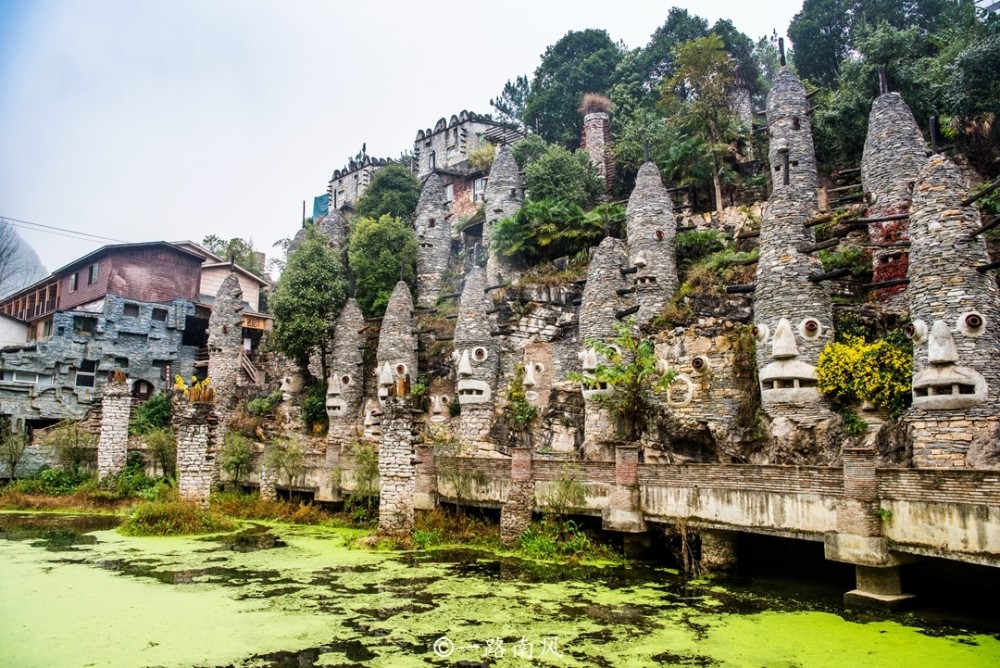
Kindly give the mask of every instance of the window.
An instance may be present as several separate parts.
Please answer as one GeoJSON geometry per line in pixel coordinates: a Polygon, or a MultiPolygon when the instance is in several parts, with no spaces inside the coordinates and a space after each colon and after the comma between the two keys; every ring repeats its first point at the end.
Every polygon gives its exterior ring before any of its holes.
{"type": "Polygon", "coordinates": [[[436,167],[436,159],[434,151],[428,151],[428,170],[433,171],[436,167]]]}
{"type": "Polygon", "coordinates": [[[75,385],[79,387],[94,387],[95,383],[95,378],[97,363],[95,360],[83,360],[77,370],[76,375],[75,385]]]}
{"type": "Polygon", "coordinates": [[[88,285],[92,285],[96,283],[98,279],[99,271],[99,263],[93,263],[88,269],[88,285]]]}
{"type": "Polygon", "coordinates": [[[152,321],[165,322],[168,316],[168,312],[166,309],[156,308],[152,308],[152,321]]]}
{"type": "Polygon", "coordinates": [[[136,318],[139,317],[139,305],[130,303],[125,303],[123,307],[123,315],[126,317],[132,317],[136,318]]]}
{"type": "Polygon", "coordinates": [[[48,385],[52,385],[52,375],[32,372],[11,370],[3,370],[0,376],[0,381],[14,383],[27,384],[48,385]]]}
{"type": "Polygon", "coordinates": [[[94,333],[95,329],[96,329],[97,319],[92,317],[74,316],[73,321],[73,330],[74,334],[88,336],[94,333]]]}
{"type": "Polygon", "coordinates": [[[454,188],[453,184],[447,184],[445,187],[445,202],[448,203],[454,200],[454,188]]]}
{"type": "Polygon", "coordinates": [[[479,178],[474,181],[473,192],[473,202],[485,201],[485,191],[487,182],[487,178],[479,178]]]}
{"type": "Polygon", "coordinates": [[[78,289],[79,273],[75,273],[70,276],[70,292],[74,292],[78,289]]]}
{"type": "Polygon", "coordinates": [[[42,337],[51,337],[53,332],[53,321],[51,318],[43,322],[42,329],[42,337]]]}
{"type": "Polygon", "coordinates": [[[126,357],[115,357],[115,363],[116,367],[122,368],[128,368],[129,364],[129,359],[126,357]]]}

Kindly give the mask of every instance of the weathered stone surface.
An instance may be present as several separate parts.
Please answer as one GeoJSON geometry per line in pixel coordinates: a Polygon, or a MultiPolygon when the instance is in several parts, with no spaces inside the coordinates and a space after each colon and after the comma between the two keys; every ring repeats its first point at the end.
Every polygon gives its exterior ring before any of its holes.
{"type": "Polygon", "coordinates": [[[636,290],[635,296],[640,308],[636,317],[638,324],[645,324],[661,313],[668,302],[676,293],[678,286],[675,245],[676,223],[672,208],[673,204],[662,182],[658,167],[648,161],[639,170],[627,207],[627,242],[629,264],[637,268],[637,272],[630,277],[636,290]]]}
{"type": "Polygon", "coordinates": [[[208,374],[216,393],[219,419],[224,426],[231,412],[231,403],[238,387],[243,384],[246,377],[241,365],[241,357],[243,353],[242,319],[244,310],[243,301],[243,294],[236,272],[231,272],[223,281],[215,297],[208,329],[208,347],[209,357],[208,374]]]}
{"type": "Polygon", "coordinates": [[[389,301],[382,323],[376,355],[376,376],[378,380],[378,395],[380,403],[384,403],[385,399],[394,394],[397,381],[405,380],[410,383],[416,380],[418,363],[417,353],[418,341],[414,333],[413,304],[409,288],[404,281],[399,281],[396,285],[389,301]]]}
{"type": "Polygon", "coordinates": [[[775,191],[787,190],[785,198],[798,203],[808,211],[816,210],[818,180],[814,148],[811,130],[811,117],[808,112],[809,104],[804,86],[795,74],[788,67],[782,67],[775,77],[772,88],[767,97],[767,121],[771,138],[768,157],[775,191]],[[786,154],[788,159],[787,185],[785,185],[785,160],[786,154]]]}
{"type": "Polygon", "coordinates": [[[486,452],[493,452],[493,446],[489,441],[489,435],[497,393],[497,377],[499,366],[499,351],[491,335],[494,320],[488,313],[492,308],[492,302],[485,292],[486,282],[485,272],[476,266],[467,274],[460,302],[454,337],[454,360],[458,378],[457,391],[461,408],[459,437],[462,443],[486,452]]]}
{"type": "Polygon", "coordinates": [[[388,398],[383,408],[382,430],[378,450],[378,464],[380,485],[379,504],[379,532],[391,534],[403,534],[412,532],[414,521],[415,469],[413,464],[414,452],[412,440],[413,418],[408,402],[403,398],[388,398]]]}
{"type": "Polygon", "coordinates": [[[97,451],[98,475],[101,479],[121,472],[126,466],[128,439],[128,430],[132,398],[126,384],[109,382],[105,385],[102,400],[102,419],[97,451]]]}
{"type": "Polygon", "coordinates": [[[450,255],[451,239],[449,218],[449,206],[445,199],[444,185],[441,177],[432,173],[424,183],[416,208],[414,225],[419,245],[417,261],[417,282],[418,306],[434,307],[441,291],[441,276],[447,267],[450,255]]]}
{"type": "Polygon", "coordinates": [[[355,299],[350,297],[335,322],[326,398],[326,409],[329,420],[328,441],[330,449],[337,451],[357,439],[364,392],[363,363],[364,333],[364,319],[355,299]]]}
{"type": "Polygon", "coordinates": [[[216,433],[219,421],[213,410],[213,405],[206,403],[189,403],[179,399],[174,404],[174,427],[177,437],[177,457],[178,491],[181,498],[197,502],[207,507],[212,486],[218,479],[216,461],[216,433]]]}
{"type": "Polygon", "coordinates": [[[1000,446],[995,439],[1000,401],[1000,331],[997,326],[1000,315],[1000,297],[993,277],[976,271],[975,267],[989,261],[983,237],[970,235],[981,223],[976,206],[962,207],[961,200],[968,192],[956,167],[945,156],[931,156],[919,173],[913,195],[910,223],[911,244],[907,294],[914,333],[913,406],[905,418],[913,445],[913,463],[919,467],[1000,467],[1000,446]]]}
{"type": "Polygon", "coordinates": [[[605,190],[610,190],[614,182],[616,170],[616,164],[611,137],[611,125],[610,114],[603,112],[595,112],[584,115],[580,149],[586,151],[599,177],[605,185],[605,190]]]}
{"type": "Polygon", "coordinates": [[[498,220],[515,215],[520,209],[524,200],[524,191],[517,164],[508,146],[502,145],[497,148],[496,156],[492,165],[485,193],[485,214],[486,218],[483,229],[482,244],[489,249],[486,274],[489,284],[497,284],[506,278],[510,278],[510,271],[505,262],[491,249],[492,230],[498,220]]]}

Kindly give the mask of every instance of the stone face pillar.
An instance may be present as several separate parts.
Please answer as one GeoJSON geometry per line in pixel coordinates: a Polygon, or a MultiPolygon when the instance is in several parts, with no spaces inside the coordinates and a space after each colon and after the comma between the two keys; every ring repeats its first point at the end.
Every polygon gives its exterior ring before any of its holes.
{"type": "Polygon", "coordinates": [[[415,445],[416,459],[416,464],[414,486],[414,508],[420,510],[431,510],[437,507],[438,503],[436,469],[433,446],[425,444],[415,445]]]}
{"type": "Polygon", "coordinates": [[[441,286],[441,277],[447,266],[450,254],[451,240],[449,214],[449,206],[445,201],[444,185],[440,177],[432,173],[425,182],[416,207],[414,225],[419,244],[417,263],[417,305],[423,307],[434,307],[440,294],[441,286]]]}
{"type": "Polygon", "coordinates": [[[532,478],[532,448],[523,446],[513,448],[511,464],[511,479],[509,491],[501,512],[501,542],[506,548],[517,545],[521,536],[530,525],[534,501],[534,486],[532,478]]]}
{"type": "Polygon", "coordinates": [[[176,401],[175,406],[174,428],[177,434],[177,456],[178,490],[182,499],[191,500],[207,507],[213,483],[218,481],[216,462],[216,433],[219,422],[211,403],[188,403],[184,401],[176,401]]]}
{"type": "Polygon", "coordinates": [[[414,519],[415,473],[413,462],[414,454],[412,439],[413,417],[406,399],[391,398],[386,401],[383,410],[382,430],[378,453],[378,461],[380,484],[379,509],[379,532],[391,534],[405,534],[413,531],[414,519]]]}
{"type": "Polygon", "coordinates": [[[581,148],[587,152],[596,170],[599,177],[605,185],[605,190],[609,191],[613,185],[616,169],[616,165],[611,138],[610,115],[604,111],[585,114],[581,139],[581,148]]]}
{"type": "Polygon", "coordinates": [[[732,531],[709,529],[698,529],[701,541],[701,551],[700,566],[703,574],[730,574],[736,571],[738,561],[737,556],[738,532],[732,531]]]}
{"type": "Polygon", "coordinates": [[[411,384],[417,380],[418,353],[418,342],[414,330],[412,295],[405,281],[398,281],[388,303],[382,322],[376,354],[376,377],[378,381],[378,400],[383,406],[388,398],[395,395],[398,381],[405,381],[405,384],[411,384]]]}
{"type": "Polygon", "coordinates": [[[615,484],[611,492],[608,507],[603,514],[603,527],[608,530],[632,533],[645,532],[646,526],[639,502],[637,474],[640,448],[636,443],[617,443],[615,447],[615,484]]]}
{"type": "Polygon", "coordinates": [[[962,206],[967,190],[957,167],[944,156],[934,155],[920,171],[914,190],[910,219],[911,241],[907,291],[914,348],[913,405],[904,418],[913,446],[913,464],[918,467],[935,468],[953,467],[1000,468],[1000,425],[997,418],[1000,407],[1000,296],[994,277],[975,268],[990,262],[983,235],[971,236],[982,222],[976,205],[962,206]]]}
{"type": "Polygon", "coordinates": [[[485,272],[476,266],[467,274],[461,298],[454,336],[454,360],[458,380],[456,388],[461,407],[459,437],[463,446],[470,446],[485,453],[492,453],[496,447],[490,442],[489,433],[494,411],[500,352],[491,335],[493,318],[487,313],[493,306],[486,292],[485,272]]]}
{"type": "Polygon", "coordinates": [[[627,209],[627,239],[629,264],[637,270],[631,277],[640,309],[637,315],[637,322],[641,325],[646,324],[662,312],[668,301],[674,297],[678,288],[675,252],[676,221],[673,213],[672,202],[655,164],[647,162],[639,169],[635,187],[629,199],[627,209]]]}
{"type": "Polygon", "coordinates": [[[326,407],[329,423],[327,438],[327,460],[329,465],[336,466],[343,447],[357,440],[359,433],[358,429],[364,396],[363,359],[364,335],[364,318],[354,298],[349,298],[335,323],[327,384],[326,407]]]}
{"type": "Polygon", "coordinates": [[[123,383],[108,382],[104,388],[102,400],[102,415],[100,435],[98,443],[98,471],[100,479],[119,473],[125,468],[127,458],[128,430],[131,402],[128,386],[123,383]]]}
{"type": "Polygon", "coordinates": [[[491,250],[492,230],[498,220],[512,216],[520,210],[524,200],[524,191],[517,164],[508,146],[502,145],[498,149],[490,171],[484,195],[485,203],[485,220],[483,228],[482,242],[484,249],[488,254],[486,273],[488,283],[495,284],[506,278],[510,279],[510,271],[503,261],[491,250]]]}

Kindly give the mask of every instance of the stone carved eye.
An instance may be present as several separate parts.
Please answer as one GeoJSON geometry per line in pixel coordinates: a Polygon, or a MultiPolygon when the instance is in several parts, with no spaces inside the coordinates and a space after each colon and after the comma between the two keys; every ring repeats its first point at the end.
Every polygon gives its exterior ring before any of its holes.
{"type": "Polygon", "coordinates": [[[708,369],[708,362],[706,358],[700,356],[692,359],[691,364],[692,369],[696,372],[702,372],[708,369]]]}
{"type": "Polygon", "coordinates": [[[958,328],[965,336],[978,336],[984,333],[986,324],[985,317],[981,313],[975,312],[968,312],[959,316],[958,323],[958,328]]]}
{"type": "Polygon", "coordinates": [[[485,348],[479,347],[473,350],[473,354],[474,358],[478,361],[483,361],[487,359],[488,355],[488,351],[485,348]]]}
{"type": "Polygon", "coordinates": [[[436,226],[436,220],[435,218],[431,218],[428,223],[428,227],[433,228],[436,226]]]}
{"type": "Polygon", "coordinates": [[[447,395],[440,395],[439,400],[442,405],[446,405],[450,403],[450,397],[447,395]]]}
{"type": "Polygon", "coordinates": [[[396,364],[395,371],[398,376],[404,376],[407,372],[407,368],[405,364],[396,364]]]}
{"type": "Polygon", "coordinates": [[[656,230],[655,233],[655,237],[657,241],[662,241],[664,237],[664,234],[662,230],[656,230]]]}
{"type": "Polygon", "coordinates": [[[766,325],[760,324],[762,325],[754,325],[751,329],[751,336],[760,343],[766,341],[769,333],[769,329],[766,325]]]}
{"type": "Polygon", "coordinates": [[[351,384],[352,380],[351,376],[349,375],[343,375],[340,380],[342,385],[346,386],[351,384]]]}
{"type": "Polygon", "coordinates": [[[822,329],[819,321],[813,318],[806,318],[800,325],[799,330],[802,337],[808,339],[814,339],[819,337],[822,333],[822,329]]]}
{"type": "Polygon", "coordinates": [[[545,366],[543,364],[539,363],[535,363],[534,366],[534,371],[539,373],[544,371],[545,370],[545,366]]]}
{"type": "Polygon", "coordinates": [[[921,320],[915,320],[905,326],[904,331],[905,335],[915,343],[919,344],[927,337],[927,327],[925,322],[921,320]]]}

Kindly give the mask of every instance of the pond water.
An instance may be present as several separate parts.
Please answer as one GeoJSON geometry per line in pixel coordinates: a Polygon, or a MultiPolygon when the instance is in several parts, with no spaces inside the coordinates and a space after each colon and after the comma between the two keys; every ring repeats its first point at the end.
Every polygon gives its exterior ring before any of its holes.
{"type": "Polygon", "coordinates": [[[987,620],[969,625],[912,615],[846,614],[837,603],[842,590],[790,591],[737,583],[687,580],[670,569],[641,566],[577,567],[535,564],[470,550],[388,553],[349,548],[357,532],[314,527],[252,525],[241,533],[220,538],[128,538],[115,533],[114,518],[0,513],[0,667],[122,666],[287,667],[320,666],[802,666],[960,666],[964,668],[1000,666],[1000,636],[987,620]]]}

